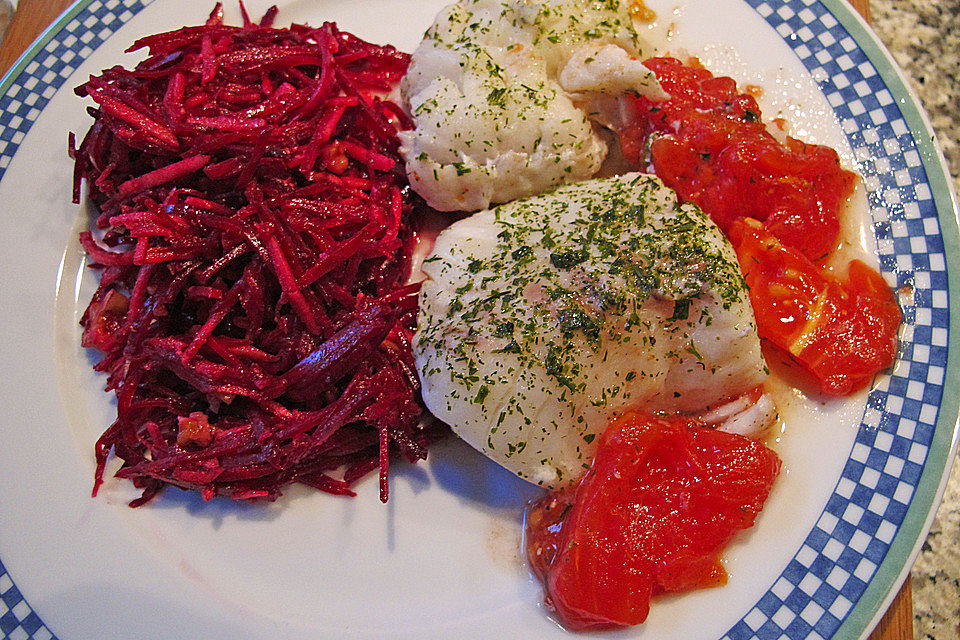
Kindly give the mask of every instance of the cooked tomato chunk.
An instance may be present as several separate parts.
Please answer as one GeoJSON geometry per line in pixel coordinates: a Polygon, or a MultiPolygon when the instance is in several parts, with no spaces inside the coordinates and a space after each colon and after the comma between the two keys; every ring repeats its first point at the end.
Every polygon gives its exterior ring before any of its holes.
{"type": "Polygon", "coordinates": [[[768,229],[784,244],[797,249],[813,260],[822,259],[838,244],[839,212],[856,185],[856,174],[841,167],[837,153],[828,147],[805,143],[787,136],[783,143],[773,136],[761,120],[761,111],[753,95],[739,92],[732,78],[714,76],[702,67],[685,65],[675,58],[654,58],[645,62],[655,73],[670,98],[662,101],[637,98],[641,120],[620,134],[625,156],[641,167],[651,160],[657,174],[685,200],[700,205],[725,232],[736,219],[748,217],[765,222],[768,229]]]}
{"type": "Polygon", "coordinates": [[[632,625],[646,620],[651,595],[718,585],[726,582],[726,573],[719,561],[724,547],[738,531],[752,526],[770,491],[781,465],[778,456],[763,444],[743,436],[711,429],[684,417],[666,417],[630,412],[615,420],[602,437],[594,463],[578,486],[545,497],[531,507],[527,522],[527,553],[534,571],[543,581],[547,600],[563,624],[570,629],[632,625]]]}
{"type": "Polygon", "coordinates": [[[891,366],[896,356],[898,327],[901,321],[901,312],[895,297],[880,274],[859,260],[850,261],[845,281],[821,270],[800,252],[781,243],[757,221],[747,220],[734,223],[730,233],[750,294],[759,333],[787,352],[815,377],[822,391],[832,395],[847,395],[869,384],[877,372],[891,366]]]}

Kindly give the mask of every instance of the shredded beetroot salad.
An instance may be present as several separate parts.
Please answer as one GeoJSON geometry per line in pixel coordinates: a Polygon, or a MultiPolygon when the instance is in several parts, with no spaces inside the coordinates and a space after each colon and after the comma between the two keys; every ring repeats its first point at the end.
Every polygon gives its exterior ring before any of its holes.
{"type": "Polygon", "coordinates": [[[379,467],[381,500],[386,500],[388,457],[397,452],[412,461],[423,458],[438,433],[425,421],[410,346],[415,321],[418,285],[407,285],[415,240],[411,219],[418,206],[406,183],[395,130],[409,125],[399,107],[382,97],[405,73],[409,56],[340,31],[332,24],[272,29],[275,7],[256,25],[244,14],[244,27],[226,26],[218,3],[206,24],[142,38],[129,50],[149,49],[149,56],[132,71],[114,66],[75,90],[95,102],[92,127],[75,150],[75,202],[85,178],[90,199],[99,209],[95,233],[81,233],[81,243],[101,273],[99,286],[82,319],[83,345],[103,352],[95,369],[109,373],[107,388],[117,394],[117,419],[96,442],[96,494],[111,450],[123,461],[118,475],[144,491],[130,506],[144,504],[168,484],[202,492],[203,498],[275,499],[284,485],[296,481],[331,493],[352,495],[352,483],[379,467]]]}

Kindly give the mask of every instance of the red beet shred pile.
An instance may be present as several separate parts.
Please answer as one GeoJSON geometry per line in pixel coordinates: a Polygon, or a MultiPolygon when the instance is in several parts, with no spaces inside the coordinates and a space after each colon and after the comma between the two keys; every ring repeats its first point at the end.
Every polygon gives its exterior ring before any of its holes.
{"type": "Polygon", "coordinates": [[[409,344],[415,324],[417,286],[407,286],[414,236],[409,219],[416,206],[407,187],[398,151],[397,127],[408,126],[399,107],[378,97],[394,87],[407,68],[408,55],[362,41],[330,24],[272,29],[273,9],[256,25],[224,26],[219,4],[205,25],[144,37],[129,50],[148,48],[150,56],[131,71],[118,66],[101,72],[75,91],[94,100],[93,125],[73,155],[75,159],[75,201],[79,201],[81,178],[99,209],[95,233],[81,233],[81,244],[102,272],[99,287],[83,317],[83,344],[104,353],[96,368],[109,374],[107,388],[116,392],[118,417],[96,443],[96,494],[111,450],[124,462],[116,476],[129,479],[144,492],[131,506],[145,503],[167,484],[237,499],[274,499],[283,485],[297,481],[332,493],[351,494],[351,483],[379,467],[381,500],[386,500],[388,456],[398,452],[411,461],[424,458],[432,433],[420,423],[423,412],[409,344]]]}

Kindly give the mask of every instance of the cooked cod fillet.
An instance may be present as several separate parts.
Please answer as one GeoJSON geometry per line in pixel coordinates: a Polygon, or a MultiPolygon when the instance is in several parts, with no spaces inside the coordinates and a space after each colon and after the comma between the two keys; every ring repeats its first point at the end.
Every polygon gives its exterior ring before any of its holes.
{"type": "Polygon", "coordinates": [[[631,20],[628,0],[463,0],[442,10],[414,53],[401,89],[416,128],[400,133],[409,181],[433,208],[444,211],[481,209],[492,204],[549,191],[559,185],[592,177],[600,168],[608,149],[593,120],[609,125],[609,114],[617,111],[620,98],[640,93],[654,97],[664,96],[655,76],[640,60],[654,49],[642,41],[631,20]]]}
{"type": "Polygon", "coordinates": [[[597,438],[615,413],[628,408],[695,412],[755,388],[767,375],[747,293],[733,250],[710,219],[694,205],[679,205],[674,193],[653,176],[636,173],[561,187],[551,194],[528,198],[477,213],[444,229],[426,260],[414,351],[427,407],[466,441],[518,475],[552,489],[574,480],[592,461],[597,438]]]}

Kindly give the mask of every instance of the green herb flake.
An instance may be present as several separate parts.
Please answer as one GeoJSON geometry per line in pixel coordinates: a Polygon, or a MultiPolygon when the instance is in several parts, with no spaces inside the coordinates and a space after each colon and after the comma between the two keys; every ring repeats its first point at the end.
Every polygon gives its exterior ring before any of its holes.
{"type": "Polygon", "coordinates": [[[586,261],[589,257],[587,251],[582,249],[578,249],[557,253],[551,253],[550,258],[551,264],[558,269],[569,269],[586,261]]]}
{"type": "Polygon", "coordinates": [[[689,316],[689,311],[691,300],[689,299],[682,299],[675,302],[672,316],[668,320],[673,321],[687,320],[689,316]]]}
{"type": "Polygon", "coordinates": [[[473,401],[474,404],[482,404],[487,397],[489,393],[489,389],[487,385],[482,385],[479,389],[473,401]]]}
{"type": "Polygon", "coordinates": [[[518,248],[511,252],[511,257],[515,260],[521,260],[528,257],[532,256],[533,251],[531,247],[525,245],[518,248]]]}

